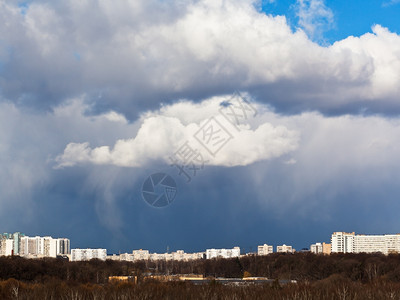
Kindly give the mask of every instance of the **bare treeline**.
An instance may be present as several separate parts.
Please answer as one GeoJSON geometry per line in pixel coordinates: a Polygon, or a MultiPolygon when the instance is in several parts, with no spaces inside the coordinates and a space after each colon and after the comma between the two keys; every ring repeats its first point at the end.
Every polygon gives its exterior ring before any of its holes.
{"type": "Polygon", "coordinates": [[[292,299],[296,300],[345,299],[363,300],[368,299],[400,299],[400,284],[380,281],[365,284],[345,280],[341,277],[334,276],[319,282],[309,283],[289,284],[284,286],[272,285],[230,286],[213,283],[202,285],[195,285],[183,282],[144,282],[136,285],[132,283],[80,284],[56,280],[50,280],[45,283],[27,283],[11,279],[0,282],[0,299],[8,300],[14,299],[67,300],[71,299],[78,300],[88,299],[95,300],[107,300],[111,299],[120,300],[135,299],[139,300],[156,299],[169,299],[173,300],[202,299],[206,300],[263,299],[292,299]]]}
{"type": "Polygon", "coordinates": [[[144,261],[137,262],[105,261],[94,260],[86,262],[69,262],[65,260],[48,258],[32,260],[16,257],[0,257],[0,299],[173,299],[400,299],[400,255],[360,254],[337,254],[326,256],[307,253],[297,253],[295,254],[273,254],[266,256],[249,256],[238,259],[199,260],[186,262],[172,261],[160,261],[156,262],[144,261]],[[289,279],[296,280],[296,284],[279,285],[277,280],[273,284],[237,286],[222,285],[217,282],[200,285],[181,282],[159,282],[142,280],[146,274],[200,274],[211,277],[242,277],[245,272],[247,276],[260,276],[276,279],[289,279]],[[130,283],[108,283],[108,276],[117,276],[128,275],[139,276],[138,284],[130,283]]]}

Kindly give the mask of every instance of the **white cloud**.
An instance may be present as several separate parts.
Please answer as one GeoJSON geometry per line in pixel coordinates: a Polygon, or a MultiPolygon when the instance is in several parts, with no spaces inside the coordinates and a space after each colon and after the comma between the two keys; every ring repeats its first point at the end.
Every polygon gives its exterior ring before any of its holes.
{"type": "Polygon", "coordinates": [[[226,97],[217,97],[195,104],[187,101],[163,107],[157,112],[149,112],[142,117],[142,124],[135,137],[130,139],[118,140],[112,148],[105,146],[90,148],[89,143],[71,143],[66,146],[63,154],[57,157],[58,167],[72,166],[79,163],[110,164],[119,166],[136,167],[144,166],[155,160],[163,160],[170,164],[170,158],[187,140],[192,148],[199,149],[208,165],[230,166],[247,165],[262,160],[278,157],[296,149],[299,137],[295,130],[291,130],[283,126],[274,126],[267,122],[261,124],[253,129],[243,126],[240,131],[235,128],[219,114],[219,104],[223,101],[230,99],[230,95],[226,97]],[[201,144],[197,143],[193,137],[203,124],[211,117],[219,118],[219,121],[233,138],[214,157],[208,157],[207,150],[203,148],[201,144]]]}

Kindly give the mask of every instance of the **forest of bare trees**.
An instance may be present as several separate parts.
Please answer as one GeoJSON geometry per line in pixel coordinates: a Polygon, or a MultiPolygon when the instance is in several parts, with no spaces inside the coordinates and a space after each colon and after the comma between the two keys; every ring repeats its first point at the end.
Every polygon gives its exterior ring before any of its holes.
{"type": "Polygon", "coordinates": [[[0,299],[203,299],[400,299],[400,255],[360,254],[336,254],[328,256],[316,255],[310,253],[276,254],[265,256],[249,256],[238,259],[199,260],[186,262],[174,261],[167,261],[152,262],[148,261],[132,262],[94,260],[85,262],[70,262],[64,259],[53,259],[49,258],[32,260],[18,257],[0,257],[0,299]],[[270,284],[256,284],[241,286],[223,285],[217,282],[198,285],[182,282],[159,282],[144,279],[147,274],[200,274],[206,277],[225,277],[240,278],[245,273],[252,276],[262,276],[277,280],[270,284]],[[108,282],[108,277],[117,275],[138,276],[138,283],[126,282],[108,282]],[[289,279],[298,281],[296,283],[280,285],[278,279],[289,279]]]}

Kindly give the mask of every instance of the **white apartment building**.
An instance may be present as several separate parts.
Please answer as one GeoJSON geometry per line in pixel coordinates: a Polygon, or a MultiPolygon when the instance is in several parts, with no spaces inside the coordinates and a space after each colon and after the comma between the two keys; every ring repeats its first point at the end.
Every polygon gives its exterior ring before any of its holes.
{"type": "Polygon", "coordinates": [[[376,235],[355,235],[355,233],[335,232],[332,235],[332,253],[371,253],[380,252],[384,254],[395,253],[400,253],[400,234],[376,235]]]}
{"type": "Polygon", "coordinates": [[[292,248],[292,246],[284,244],[281,246],[277,246],[277,252],[280,253],[294,253],[295,251],[296,250],[292,248]]]}
{"type": "Polygon", "coordinates": [[[22,256],[37,257],[55,257],[58,255],[65,255],[70,254],[70,240],[65,238],[60,238],[54,239],[50,236],[42,237],[38,236],[34,237],[24,236],[22,238],[21,236],[20,253],[18,253],[22,256]]]}
{"type": "Polygon", "coordinates": [[[70,240],[66,238],[57,238],[56,241],[57,241],[56,243],[57,255],[67,255],[71,253],[70,244],[70,240]]]}
{"type": "Polygon", "coordinates": [[[151,257],[150,256],[149,250],[145,250],[139,249],[141,250],[132,250],[133,260],[147,260],[151,257]]]}
{"type": "Polygon", "coordinates": [[[126,253],[118,255],[114,255],[108,258],[115,260],[129,261],[148,260],[156,261],[159,260],[170,261],[168,260],[186,261],[200,259],[204,259],[204,252],[192,253],[185,253],[184,250],[177,250],[176,252],[168,253],[150,253],[149,250],[145,250],[139,249],[141,250],[133,250],[132,253],[126,253]]]}
{"type": "Polygon", "coordinates": [[[257,254],[260,255],[265,255],[272,254],[273,252],[273,247],[274,246],[265,244],[263,245],[259,245],[258,248],[257,254]]]}
{"type": "Polygon", "coordinates": [[[331,247],[332,253],[354,253],[354,238],[355,234],[354,232],[350,233],[342,232],[335,232],[332,234],[331,241],[331,247]]]}
{"type": "Polygon", "coordinates": [[[18,255],[20,251],[20,244],[21,238],[25,235],[19,232],[14,232],[16,233],[6,233],[0,234],[0,255],[8,256],[9,255],[18,255]],[[12,246],[11,244],[10,240],[11,242],[12,240],[12,246]]]}
{"type": "Polygon", "coordinates": [[[84,261],[94,259],[106,260],[107,256],[107,252],[106,249],[72,249],[71,252],[71,261],[84,261]]]}
{"type": "Polygon", "coordinates": [[[240,247],[235,247],[232,249],[207,249],[206,252],[206,259],[221,258],[225,258],[240,257],[240,247]]]}
{"type": "Polygon", "coordinates": [[[14,244],[14,240],[12,239],[2,239],[0,242],[0,256],[10,256],[13,254],[14,244]]]}
{"type": "Polygon", "coordinates": [[[177,250],[176,252],[172,252],[172,258],[173,260],[184,261],[194,260],[199,259],[203,259],[204,257],[204,252],[192,253],[185,253],[184,250],[177,250]]]}
{"type": "Polygon", "coordinates": [[[385,235],[385,239],[386,245],[387,254],[394,253],[400,253],[400,234],[387,234],[389,235],[385,235]]]}
{"type": "Polygon", "coordinates": [[[316,244],[311,244],[310,247],[310,252],[317,254],[322,254],[323,252],[323,247],[322,243],[314,243],[316,244]]]}
{"type": "Polygon", "coordinates": [[[354,238],[354,253],[363,253],[361,252],[368,253],[381,252],[387,254],[386,247],[386,239],[384,235],[355,235],[354,238]]]}

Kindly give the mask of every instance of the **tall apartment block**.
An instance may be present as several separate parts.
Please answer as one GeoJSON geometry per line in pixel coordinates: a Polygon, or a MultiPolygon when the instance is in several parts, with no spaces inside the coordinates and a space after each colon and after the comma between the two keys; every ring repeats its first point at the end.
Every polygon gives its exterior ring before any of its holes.
{"type": "Polygon", "coordinates": [[[18,255],[28,257],[55,257],[58,255],[65,255],[70,254],[70,240],[65,238],[54,239],[48,236],[46,237],[42,237],[38,236],[34,237],[24,236],[26,235],[17,232],[13,234],[7,234],[7,233],[0,235],[0,255],[18,255]]]}

